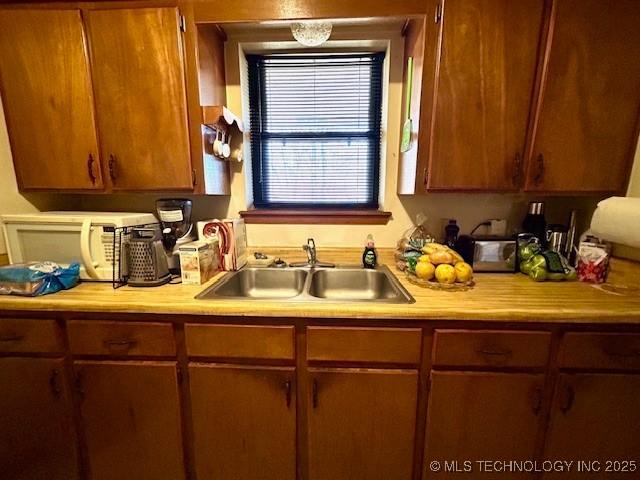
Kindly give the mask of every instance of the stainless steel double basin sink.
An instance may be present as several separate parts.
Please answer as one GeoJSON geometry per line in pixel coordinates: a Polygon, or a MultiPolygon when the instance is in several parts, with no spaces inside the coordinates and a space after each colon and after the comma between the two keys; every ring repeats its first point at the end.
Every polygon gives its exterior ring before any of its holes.
{"type": "Polygon", "coordinates": [[[246,268],[226,274],[222,279],[196,296],[196,299],[249,299],[256,300],[334,302],[367,302],[407,304],[415,301],[386,266],[381,266],[375,269],[365,269],[358,267],[316,268],[246,268]]]}

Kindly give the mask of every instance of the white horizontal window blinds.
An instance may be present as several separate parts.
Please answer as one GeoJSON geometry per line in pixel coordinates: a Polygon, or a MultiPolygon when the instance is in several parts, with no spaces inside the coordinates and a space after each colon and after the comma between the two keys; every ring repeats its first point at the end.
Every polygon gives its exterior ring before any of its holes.
{"type": "Polygon", "coordinates": [[[251,142],[254,177],[254,202],[256,207],[330,207],[378,207],[382,80],[382,64],[385,54],[361,54],[319,55],[288,55],[248,56],[251,142]]]}

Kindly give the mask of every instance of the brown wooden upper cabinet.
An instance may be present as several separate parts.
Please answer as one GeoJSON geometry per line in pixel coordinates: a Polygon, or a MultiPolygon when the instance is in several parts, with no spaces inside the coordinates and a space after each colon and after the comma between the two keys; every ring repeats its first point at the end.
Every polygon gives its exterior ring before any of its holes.
{"type": "Polygon", "coordinates": [[[618,0],[607,2],[599,0],[553,0],[548,36],[542,64],[541,81],[526,178],[525,190],[545,192],[618,192],[624,190],[636,147],[638,115],[640,111],[640,4],[637,0],[618,0]]]}
{"type": "Polygon", "coordinates": [[[420,123],[410,150],[400,155],[398,193],[405,194],[433,191],[501,191],[520,190],[547,193],[602,193],[624,191],[637,142],[640,107],[640,25],[640,1],[618,0],[604,3],[599,0],[446,0],[427,0],[435,16],[422,22],[410,21],[405,33],[405,56],[414,56],[414,72],[411,116],[420,123]]]}
{"type": "Polygon", "coordinates": [[[533,91],[538,42],[543,13],[543,0],[448,0],[442,4],[440,18],[442,24],[438,74],[435,83],[435,93],[430,154],[424,181],[428,190],[515,190],[519,188],[531,95],[533,91]]]}
{"type": "Polygon", "coordinates": [[[176,7],[91,10],[81,16],[80,10],[20,9],[0,10],[0,69],[4,106],[19,187],[24,190],[42,189],[79,190],[99,189],[130,191],[157,190],[193,190],[194,181],[189,140],[185,78],[185,64],[180,15],[176,7]]]}
{"type": "Polygon", "coordinates": [[[183,51],[178,8],[99,9],[88,13],[88,28],[90,33],[93,75],[102,155],[114,190],[142,190],[193,189],[193,183],[188,136],[183,51]]]}
{"type": "Polygon", "coordinates": [[[18,184],[21,189],[50,189],[87,190],[103,188],[94,116],[94,104],[84,30],[79,10],[54,10],[2,9],[0,13],[0,73],[5,114],[18,184]]]}

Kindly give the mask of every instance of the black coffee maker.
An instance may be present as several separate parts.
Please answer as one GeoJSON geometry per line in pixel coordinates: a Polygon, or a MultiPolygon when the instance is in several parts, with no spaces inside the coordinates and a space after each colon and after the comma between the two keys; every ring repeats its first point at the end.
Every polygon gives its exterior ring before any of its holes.
{"type": "Polygon", "coordinates": [[[536,201],[529,202],[529,204],[527,213],[523,221],[522,226],[523,232],[531,234],[539,240],[540,244],[544,246],[546,242],[546,229],[547,225],[544,213],[545,207],[544,202],[536,201]]]}
{"type": "Polygon", "coordinates": [[[179,247],[194,240],[193,229],[193,225],[191,221],[192,207],[192,201],[188,199],[160,199],[156,201],[157,215],[160,221],[162,229],[162,241],[167,257],[167,263],[172,274],[180,274],[179,247]]]}

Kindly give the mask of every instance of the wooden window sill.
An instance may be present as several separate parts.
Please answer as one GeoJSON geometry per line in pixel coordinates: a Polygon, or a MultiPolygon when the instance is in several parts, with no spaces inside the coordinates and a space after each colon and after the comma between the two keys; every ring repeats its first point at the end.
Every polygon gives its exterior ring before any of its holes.
{"type": "Polygon", "coordinates": [[[391,212],[386,212],[378,210],[366,209],[353,209],[349,210],[333,209],[254,209],[240,212],[240,216],[244,219],[247,224],[357,224],[361,225],[370,224],[378,224],[382,225],[387,224],[391,216],[391,212]]]}

